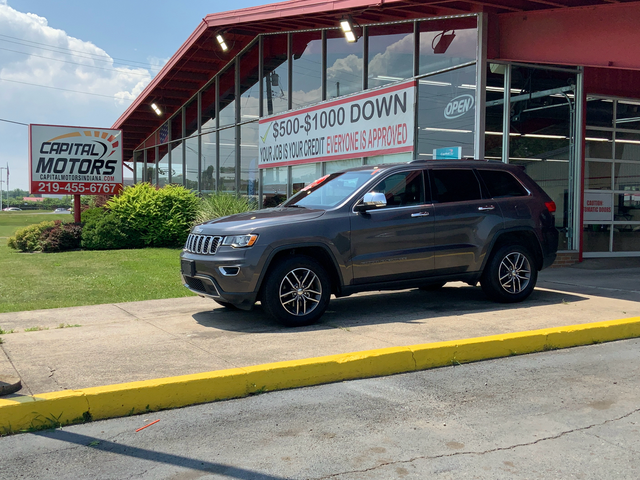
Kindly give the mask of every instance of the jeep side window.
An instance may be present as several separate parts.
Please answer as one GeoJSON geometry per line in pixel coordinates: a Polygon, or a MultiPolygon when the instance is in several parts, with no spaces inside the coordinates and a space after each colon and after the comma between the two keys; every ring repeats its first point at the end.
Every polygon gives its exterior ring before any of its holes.
{"type": "Polygon", "coordinates": [[[482,198],[479,183],[473,171],[468,169],[436,169],[430,171],[431,187],[434,202],[445,203],[478,200],[482,198]]]}
{"type": "Polygon", "coordinates": [[[394,174],[384,179],[373,188],[372,191],[385,194],[387,203],[387,207],[394,207],[403,206],[420,205],[425,203],[424,184],[421,170],[411,170],[413,171],[402,172],[394,174]]]}
{"type": "Polygon", "coordinates": [[[527,196],[528,192],[514,176],[508,172],[496,170],[477,170],[477,172],[486,186],[491,197],[496,198],[527,196]]]}

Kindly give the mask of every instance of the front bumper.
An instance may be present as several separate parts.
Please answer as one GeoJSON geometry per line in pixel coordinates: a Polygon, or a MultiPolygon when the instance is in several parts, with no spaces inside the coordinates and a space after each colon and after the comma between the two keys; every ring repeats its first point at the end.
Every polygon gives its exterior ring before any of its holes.
{"type": "Polygon", "coordinates": [[[200,296],[232,304],[241,309],[250,310],[257,299],[259,287],[258,281],[264,250],[259,248],[236,249],[220,247],[215,255],[199,254],[183,251],[181,255],[181,272],[183,284],[186,288],[200,296]]]}

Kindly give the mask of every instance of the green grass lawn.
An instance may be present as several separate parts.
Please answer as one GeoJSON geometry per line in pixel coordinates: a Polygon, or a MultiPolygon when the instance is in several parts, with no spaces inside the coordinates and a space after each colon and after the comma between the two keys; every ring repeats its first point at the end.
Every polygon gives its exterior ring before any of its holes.
{"type": "Polygon", "coordinates": [[[73,215],[69,214],[59,214],[36,212],[31,211],[27,212],[10,212],[0,211],[0,238],[5,245],[7,241],[1,238],[12,236],[17,229],[30,225],[39,223],[43,221],[63,220],[66,222],[73,222],[73,215]]]}
{"type": "MultiPolygon", "coordinates": [[[[179,249],[153,249],[94,251],[79,251],[55,253],[21,253],[6,246],[7,238],[0,238],[0,313],[7,312],[109,303],[181,297],[194,295],[182,286],[179,271],[179,249]]],[[[18,228],[45,220],[61,218],[72,222],[72,215],[37,214],[22,212],[0,212],[0,237],[9,237],[18,228]]]]}

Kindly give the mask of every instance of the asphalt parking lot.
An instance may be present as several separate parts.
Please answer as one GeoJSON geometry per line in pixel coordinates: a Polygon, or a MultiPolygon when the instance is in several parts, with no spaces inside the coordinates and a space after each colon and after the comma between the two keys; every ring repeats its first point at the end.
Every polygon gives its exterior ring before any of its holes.
{"type": "Polygon", "coordinates": [[[258,306],[253,312],[231,311],[199,297],[0,314],[0,328],[17,332],[3,336],[0,359],[0,373],[21,377],[23,386],[18,395],[30,395],[181,375],[389,347],[414,345],[640,316],[640,259],[613,259],[609,260],[588,260],[577,266],[541,271],[537,289],[526,302],[514,305],[497,304],[486,300],[480,288],[458,283],[449,284],[436,293],[416,290],[364,293],[332,301],[320,324],[289,330],[273,323],[258,306]],[[36,326],[41,327],[40,331],[23,331],[36,326]],[[80,326],[59,329],[60,324],[80,326]]]}

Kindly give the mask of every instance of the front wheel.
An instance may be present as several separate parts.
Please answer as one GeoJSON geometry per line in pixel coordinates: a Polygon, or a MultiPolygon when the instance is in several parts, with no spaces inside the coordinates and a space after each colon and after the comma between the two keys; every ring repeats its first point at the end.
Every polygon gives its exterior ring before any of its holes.
{"type": "Polygon", "coordinates": [[[511,303],[523,301],[532,293],[537,281],[538,271],[535,266],[534,258],[528,250],[521,246],[503,246],[492,255],[484,269],[481,280],[481,286],[485,294],[494,301],[505,303],[511,303]]]}
{"type": "Polygon", "coordinates": [[[262,296],[262,303],[267,313],[280,322],[287,326],[299,326],[308,325],[315,322],[322,316],[328,305],[331,293],[331,285],[328,275],[323,267],[312,258],[303,256],[294,256],[284,260],[268,273],[262,296]]]}

